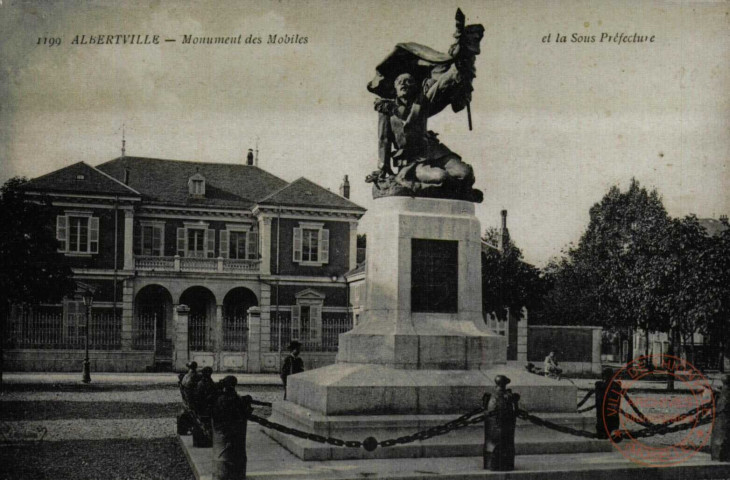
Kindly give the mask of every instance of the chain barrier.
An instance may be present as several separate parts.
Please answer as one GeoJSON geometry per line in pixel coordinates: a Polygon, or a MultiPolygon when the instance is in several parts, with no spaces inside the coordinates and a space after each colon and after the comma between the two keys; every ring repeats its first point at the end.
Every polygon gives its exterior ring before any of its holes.
{"type": "Polygon", "coordinates": [[[594,403],[593,405],[580,409],[577,410],[578,413],[584,413],[588,411],[596,408],[596,404],[594,403]]]}
{"type": "Polygon", "coordinates": [[[587,401],[591,396],[595,394],[595,390],[594,389],[590,389],[583,398],[577,405],[577,407],[578,409],[582,407],[587,401]]]}
{"type": "Polygon", "coordinates": [[[686,412],[663,422],[660,424],[654,424],[649,421],[643,422],[629,414],[625,412],[621,411],[624,416],[630,420],[647,428],[634,432],[628,432],[633,436],[635,432],[640,438],[657,434],[661,435],[675,431],[679,431],[692,428],[693,422],[684,423],[673,427],[671,425],[682,421],[698,413],[700,414],[695,419],[696,424],[699,420],[703,425],[712,421],[712,417],[706,417],[702,419],[710,408],[712,408],[712,401],[705,403],[686,412]],[[683,427],[676,430],[669,430],[678,427],[683,427]],[[704,421],[709,418],[709,422],[704,421]],[[648,430],[649,434],[646,433],[648,430]]]}
{"type": "Polygon", "coordinates": [[[248,419],[263,426],[285,434],[312,441],[337,446],[342,446],[352,448],[358,448],[363,447],[370,452],[379,446],[384,448],[396,445],[426,440],[436,436],[440,436],[471,425],[483,422],[487,416],[492,414],[483,414],[484,408],[480,407],[444,424],[435,426],[412,434],[388,440],[378,441],[374,437],[369,437],[362,441],[355,441],[329,437],[303,431],[273,422],[252,413],[248,419]]]}
{"type": "Polygon", "coordinates": [[[639,409],[635,404],[631,398],[626,390],[622,390],[622,395],[632,409],[638,416],[641,421],[634,423],[643,424],[648,424],[644,426],[649,426],[654,425],[639,409]]]}
{"type": "Polygon", "coordinates": [[[536,425],[541,426],[564,433],[591,439],[597,439],[598,437],[596,433],[584,430],[577,429],[563,425],[561,425],[545,420],[533,415],[526,411],[521,409],[517,411],[517,416],[536,425]]]}
{"type": "MultiPolygon", "coordinates": [[[[632,432],[626,431],[624,432],[634,438],[645,438],[657,435],[663,435],[689,429],[694,427],[708,424],[712,422],[713,418],[705,415],[708,409],[712,407],[712,402],[706,402],[706,403],[668,420],[660,424],[653,424],[648,419],[644,421],[620,409],[620,413],[633,422],[646,428],[632,432]],[[672,424],[682,421],[699,413],[693,422],[684,423],[672,426],[672,424]]],[[[536,425],[541,426],[564,433],[587,438],[599,438],[596,433],[561,425],[542,419],[523,410],[518,410],[517,414],[519,418],[527,420],[536,425]]],[[[614,439],[622,435],[621,430],[614,431],[614,439]]]]}
{"type": "MultiPolygon", "coordinates": [[[[656,435],[663,435],[677,432],[709,424],[713,422],[714,418],[711,416],[704,416],[704,410],[702,410],[693,422],[684,423],[672,426],[664,423],[645,428],[641,430],[633,431],[624,431],[618,430],[614,432],[614,438],[620,438],[624,433],[634,439],[643,438],[647,438],[656,435]]],[[[699,407],[694,412],[699,409],[699,407]]]]}
{"type": "Polygon", "coordinates": [[[655,424],[649,421],[643,421],[643,420],[632,415],[628,413],[622,409],[620,409],[620,413],[626,418],[632,422],[643,427],[651,427],[655,426],[655,424]]]}

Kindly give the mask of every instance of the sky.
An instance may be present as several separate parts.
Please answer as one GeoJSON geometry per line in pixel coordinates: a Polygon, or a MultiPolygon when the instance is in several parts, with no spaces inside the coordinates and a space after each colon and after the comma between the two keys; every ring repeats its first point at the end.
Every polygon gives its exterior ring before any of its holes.
{"type": "MultiPolygon", "coordinates": [[[[377,66],[399,42],[417,42],[445,52],[453,41],[455,8],[461,7],[469,23],[481,23],[485,28],[472,101],[473,130],[469,132],[466,115],[446,110],[428,121],[441,140],[473,167],[485,200],[475,209],[483,228],[499,225],[501,209],[507,209],[510,233],[528,261],[541,266],[579,238],[589,222],[588,210],[615,184],[625,189],[632,178],[659,192],[670,215],[712,217],[730,213],[730,13],[730,2],[629,1],[306,1],[126,2],[96,1],[22,2],[3,0],[0,4],[0,183],[17,174],[32,178],[82,160],[95,166],[120,155],[123,125],[128,155],[209,162],[243,163],[247,148],[259,147],[259,166],[288,181],[304,176],[336,192],[345,174],[351,179],[351,199],[367,209],[375,205],[364,177],[377,166],[377,115],[373,108],[374,96],[365,89],[377,66]],[[73,45],[76,35],[160,35],[158,45],[73,45]],[[263,44],[205,45],[183,44],[183,35],[261,37],[263,44]],[[654,36],[654,42],[618,44],[607,39],[618,34],[654,36]],[[267,44],[269,34],[306,39],[302,44],[267,44]],[[558,32],[567,42],[555,42],[558,32]]],[[[363,233],[374,227],[366,215],[360,223],[363,233]]]]}

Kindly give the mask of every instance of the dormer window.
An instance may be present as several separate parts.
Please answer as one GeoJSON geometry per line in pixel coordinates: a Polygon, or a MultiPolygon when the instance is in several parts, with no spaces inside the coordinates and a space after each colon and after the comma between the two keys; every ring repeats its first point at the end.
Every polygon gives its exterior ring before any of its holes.
{"type": "Polygon", "coordinates": [[[190,196],[201,197],[205,196],[205,179],[199,172],[191,176],[188,182],[189,192],[190,196]]]}

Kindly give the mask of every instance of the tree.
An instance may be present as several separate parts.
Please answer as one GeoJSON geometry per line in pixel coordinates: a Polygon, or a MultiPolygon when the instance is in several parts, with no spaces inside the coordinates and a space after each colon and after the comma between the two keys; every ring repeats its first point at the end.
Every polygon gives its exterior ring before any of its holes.
{"type": "Polygon", "coordinates": [[[709,238],[709,245],[705,255],[705,261],[707,277],[707,287],[709,292],[710,302],[707,321],[700,328],[700,333],[707,336],[714,342],[719,345],[722,353],[720,364],[721,371],[724,371],[724,355],[730,342],[730,224],[727,217],[721,217],[720,221],[723,227],[718,234],[709,238]]]}
{"type": "MultiPolygon", "coordinates": [[[[521,250],[509,239],[501,251],[496,248],[488,248],[482,252],[482,299],[484,312],[494,312],[500,320],[506,320],[508,311],[513,313],[520,312],[524,306],[528,311],[538,307],[545,292],[545,285],[538,269],[524,261],[521,250]]],[[[496,245],[499,232],[495,229],[488,229],[485,233],[483,240],[490,245],[496,245]]]]}
{"type": "Polygon", "coordinates": [[[577,245],[569,248],[562,259],[552,262],[546,270],[552,287],[546,299],[542,315],[553,319],[558,318],[568,319],[575,324],[595,324],[630,337],[632,329],[636,327],[649,331],[666,330],[668,320],[657,291],[664,286],[656,264],[661,247],[659,239],[666,238],[670,223],[668,215],[657,192],[645,190],[636,180],[632,180],[628,190],[623,192],[617,187],[612,187],[598,204],[591,207],[589,225],[577,245]]]}
{"type": "MultiPolygon", "coordinates": [[[[54,232],[55,219],[48,199],[43,197],[30,197],[24,193],[23,186],[27,180],[23,178],[16,177],[9,180],[0,188],[0,224],[3,228],[3,235],[0,235],[0,316],[2,335],[0,349],[4,345],[7,332],[5,323],[12,304],[31,304],[43,302],[56,303],[64,296],[74,293],[75,285],[71,277],[72,272],[63,255],[58,253],[58,244],[54,232]]],[[[0,386],[2,381],[2,350],[0,350],[0,386]]]]}

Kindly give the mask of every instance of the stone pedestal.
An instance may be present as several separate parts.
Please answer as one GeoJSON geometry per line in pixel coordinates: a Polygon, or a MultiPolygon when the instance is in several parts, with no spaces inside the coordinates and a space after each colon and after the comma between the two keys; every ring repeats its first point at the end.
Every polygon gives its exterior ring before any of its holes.
{"type": "MultiPolygon", "coordinates": [[[[506,338],[487,329],[482,317],[480,225],[474,214],[474,204],[465,201],[399,197],[388,197],[376,200],[376,207],[368,213],[377,227],[368,233],[365,305],[362,320],[352,331],[340,335],[337,364],[295,375],[288,378],[287,401],[274,403],[271,420],[294,427],[349,440],[361,440],[371,435],[380,440],[411,434],[428,426],[446,422],[480,406],[483,393],[495,390],[494,377],[500,373],[512,379],[510,388],[521,395],[521,405],[528,410],[568,415],[568,421],[575,421],[576,389],[572,384],[536,376],[519,369],[506,367],[506,338]]],[[[304,459],[440,456],[473,455],[483,442],[482,435],[475,429],[468,435],[454,433],[402,448],[378,448],[373,452],[318,444],[273,432],[272,436],[297,455],[304,459]]]]}
{"type": "MultiPolygon", "coordinates": [[[[389,197],[377,200],[377,209],[371,212],[376,229],[368,234],[368,242],[365,309],[363,319],[356,328],[340,337],[337,363],[379,364],[398,369],[417,369],[460,370],[483,369],[506,361],[506,338],[489,331],[482,319],[481,284],[481,252],[480,223],[474,215],[474,204],[464,201],[398,197],[389,197]],[[454,250],[458,263],[453,281],[456,292],[455,308],[440,308],[447,311],[424,311],[415,304],[413,284],[420,281],[413,276],[414,256],[432,253],[415,250],[429,248],[454,250]]],[[[448,295],[449,292],[434,289],[433,295],[448,295]]],[[[435,263],[439,259],[426,259],[435,263]]]]}

